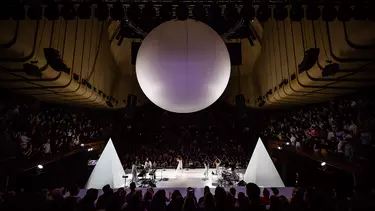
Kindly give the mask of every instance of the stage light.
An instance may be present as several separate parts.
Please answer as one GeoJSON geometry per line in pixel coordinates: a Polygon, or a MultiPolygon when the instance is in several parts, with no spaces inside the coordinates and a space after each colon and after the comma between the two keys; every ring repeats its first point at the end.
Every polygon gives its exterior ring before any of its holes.
{"type": "Polygon", "coordinates": [[[290,145],[290,142],[286,142],[286,145],[290,145]]]}
{"type": "Polygon", "coordinates": [[[43,169],[43,165],[40,164],[36,167],[39,169],[43,169]]]}
{"type": "Polygon", "coordinates": [[[60,16],[60,11],[58,5],[55,3],[50,3],[50,5],[49,3],[45,9],[44,14],[44,16],[49,20],[58,20],[60,16]]]}
{"type": "Polygon", "coordinates": [[[280,150],[283,148],[280,146],[278,146],[277,149],[280,150]]]}
{"type": "Polygon", "coordinates": [[[326,162],[322,162],[321,165],[322,167],[326,166],[326,162]]]}
{"type": "Polygon", "coordinates": [[[84,146],[83,142],[82,144],[80,144],[81,147],[85,147],[84,146]]]}
{"type": "Polygon", "coordinates": [[[41,20],[42,18],[42,12],[43,14],[42,7],[40,5],[34,4],[36,5],[32,5],[28,8],[27,12],[27,16],[28,16],[30,20],[41,20]]]}
{"type": "Polygon", "coordinates": [[[81,19],[90,19],[91,15],[91,9],[90,5],[86,2],[81,2],[77,10],[78,17],[81,19]]]}
{"type": "Polygon", "coordinates": [[[77,14],[76,11],[76,10],[73,4],[71,3],[65,3],[63,9],[62,7],[61,13],[62,17],[66,20],[71,20],[75,19],[77,14]]]}
{"type": "Polygon", "coordinates": [[[123,6],[123,4],[121,2],[117,2],[113,4],[111,10],[110,9],[110,14],[113,20],[122,20],[124,16],[125,12],[123,6]]]}
{"type": "Polygon", "coordinates": [[[136,61],[136,75],[141,88],[146,96],[156,105],[168,111],[179,113],[189,113],[201,110],[209,106],[217,100],[223,93],[228,83],[231,71],[231,67],[229,54],[225,44],[220,36],[210,26],[198,21],[189,19],[186,21],[168,21],[158,26],[147,35],[139,49],[136,61]]]}
{"type": "Polygon", "coordinates": [[[181,3],[177,6],[176,11],[176,15],[178,20],[183,20],[181,21],[187,20],[187,19],[189,15],[189,10],[186,5],[187,4],[181,3]]]}

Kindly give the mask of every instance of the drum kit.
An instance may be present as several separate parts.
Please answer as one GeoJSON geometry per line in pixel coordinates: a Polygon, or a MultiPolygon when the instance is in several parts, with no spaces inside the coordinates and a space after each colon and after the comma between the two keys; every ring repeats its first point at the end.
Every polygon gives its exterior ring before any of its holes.
{"type": "Polygon", "coordinates": [[[221,171],[221,176],[218,180],[218,184],[222,187],[229,187],[235,185],[238,181],[239,183],[239,175],[237,174],[235,169],[227,168],[223,168],[222,166],[221,171]]]}

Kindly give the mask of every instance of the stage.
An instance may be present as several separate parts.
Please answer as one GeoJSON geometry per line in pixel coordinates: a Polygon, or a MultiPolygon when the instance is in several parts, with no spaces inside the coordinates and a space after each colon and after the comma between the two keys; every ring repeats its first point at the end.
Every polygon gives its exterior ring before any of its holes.
{"type": "MultiPolygon", "coordinates": [[[[209,169],[209,175],[207,180],[204,179],[204,168],[198,169],[185,169],[179,172],[174,169],[157,169],[155,173],[156,173],[156,177],[154,191],[156,191],[160,189],[164,189],[166,191],[167,195],[175,190],[179,190],[183,195],[186,195],[186,191],[188,187],[194,188],[196,197],[203,197],[203,188],[206,186],[210,187],[212,193],[214,193],[215,189],[218,185],[218,179],[217,175],[213,175],[212,172],[216,173],[216,169],[209,169]]],[[[286,187],[282,188],[278,188],[281,194],[289,198],[291,197],[293,188],[286,187]]],[[[232,187],[236,188],[237,192],[242,192],[246,193],[246,187],[240,186],[232,185],[234,186],[227,186],[223,187],[228,191],[232,187]]],[[[126,191],[129,192],[128,186],[131,182],[132,176],[127,169],[126,173],[126,177],[127,175],[125,186],[126,191]]],[[[140,180],[137,184],[137,189],[142,191],[144,194],[147,190],[147,186],[142,187],[140,180]]],[[[240,180],[242,180],[245,169],[238,169],[237,171],[240,180]]],[[[80,198],[84,196],[87,190],[86,189],[82,189],[79,194],[80,198]]],[[[150,177],[147,173],[146,179],[150,179],[150,177]]],[[[102,195],[102,190],[99,190],[99,195],[102,195]]],[[[260,187],[262,192],[263,188],[260,187]]],[[[114,188],[115,190],[118,188],[114,188]]]]}
{"type": "MultiPolygon", "coordinates": [[[[196,188],[201,188],[207,186],[211,188],[216,188],[218,181],[218,176],[211,173],[215,172],[216,174],[216,169],[209,169],[208,179],[204,179],[204,168],[198,169],[184,169],[181,171],[177,171],[174,169],[157,169],[155,173],[156,173],[156,177],[155,184],[157,188],[185,188],[189,187],[196,188]]],[[[132,177],[131,173],[126,172],[127,177],[125,186],[129,187],[132,177]]],[[[237,170],[240,180],[244,179],[243,178],[244,169],[239,169],[241,170],[237,170]]],[[[145,178],[151,178],[148,174],[145,178]]]]}

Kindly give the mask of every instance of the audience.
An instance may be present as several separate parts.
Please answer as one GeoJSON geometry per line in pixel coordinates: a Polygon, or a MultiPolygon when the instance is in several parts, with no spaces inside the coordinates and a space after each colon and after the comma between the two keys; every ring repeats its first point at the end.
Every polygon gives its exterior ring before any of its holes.
{"type": "Polygon", "coordinates": [[[369,151],[374,143],[372,139],[372,131],[375,127],[375,109],[373,109],[374,101],[370,98],[367,100],[336,100],[326,103],[305,107],[299,111],[275,113],[266,120],[268,125],[263,132],[263,136],[267,139],[284,141],[299,150],[310,150],[321,156],[326,156],[330,152],[346,158],[350,163],[354,159],[356,155],[367,157],[364,153],[369,151]]]}
{"type": "Polygon", "coordinates": [[[59,152],[68,151],[79,147],[81,143],[86,143],[98,139],[101,135],[103,128],[98,125],[95,121],[94,115],[90,115],[90,112],[83,112],[75,109],[65,108],[55,105],[41,105],[37,106],[28,104],[18,104],[11,102],[3,102],[0,111],[0,132],[1,136],[0,149],[1,149],[0,156],[4,157],[15,156],[19,154],[28,159],[38,159],[45,156],[59,152]]]}

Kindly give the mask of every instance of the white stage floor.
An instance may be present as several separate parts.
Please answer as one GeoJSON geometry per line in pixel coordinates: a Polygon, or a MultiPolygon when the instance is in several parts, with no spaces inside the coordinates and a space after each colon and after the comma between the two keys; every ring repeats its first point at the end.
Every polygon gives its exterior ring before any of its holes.
{"type": "MultiPolygon", "coordinates": [[[[209,175],[207,180],[204,179],[204,168],[200,169],[185,169],[182,171],[177,171],[174,169],[157,169],[156,174],[156,186],[159,188],[188,188],[186,187],[201,188],[207,186],[211,188],[216,188],[214,187],[218,186],[212,183],[217,183],[218,178],[217,175],[212,175],[212,172],[216,172],[216,169],[209,169],[209,175]],[[166,181],[161,181],[162,178],[169,180],[166,181]]],[[[126,186],[130,186],[129,185],[132,179],[132,174],[127,174],[128,178],[126,181],[126,186]]],[[[241,181],[243,178],[243,173],[238,173],[241,181]]],[[[239,170],[238,172],[244,172],[240,170],[239,170]]],[[[146,178],[149,178],[148,174],[146,178]]]]}
{"type": "MultiPolygon", "coordinates": [[[[154,190],[164,189],[167,193],[171,193],[175,190],[179,190],[184,196],[186,193],[186,188],[190,187],[194,188],[196,197],[200,197],[203,196],[204,188],[206,186],[210,187],[212,193],[214,193],[215,189],[217,186],[217,181],[218,179],[216,175],[212,175],[212,172],[216,172],[216,169],[209,169],[209,175],[208,180],[204,180],[204,169],[203,168],[199,169],[185,169],[181,172],[178,172],[174,169],[165,169],[164,171],[161,169],[157,169],[156,174],[156,187],[154,190]],[[168,178],[168,181],[159,181],[163,178],[168,178]]],[[[279,188],[280,194],[285,196],[289,199],[291,197],[293,188],[286,187],[284,188],[279,188]]],[[[128,177],[126,180],[126,191],[129,192],[128,188],[130,183],[131,183],[132,175],[126,172],[128,177]]],[[[246,193],[246,187],[234,186],[238,192],[242,192],[246,193]]],[[[244,169],[238,169],[238,174],[241,181],[243,178],[244,169]]],[[[87,190],[85,189],[81,189],[79,194],[80,198],[84,196],[87,190]]],[[[144,194],[147,190],[146,186],[145,188],[137,188],[138,190],[142,190],[144,194]]],[[[102,190],[99,190],[99,195],[102,195],[102,190]]],[[[225,187],[228,192],[230,187],[225,187]]],[[[138,187],[140,186],[140,181],[137,186],[138,187]]],[[[150,178],[147,174],[146,178],[150,178]]],[[[263,188],[260,187],[262,192],[263,188]]],[[[115,190],[119,187],[115,188],[115,190]]]]}

